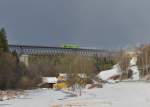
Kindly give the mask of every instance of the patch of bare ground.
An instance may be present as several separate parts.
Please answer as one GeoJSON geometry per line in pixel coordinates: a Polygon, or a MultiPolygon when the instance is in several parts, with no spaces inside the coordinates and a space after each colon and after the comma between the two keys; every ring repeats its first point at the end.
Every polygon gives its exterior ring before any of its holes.
{"type": "Polygon", "coordinates": [[[143,79],[144,80],[150,80],[150,74],[146,75],[143,79]]]}
{"type": "Polygon", "coordinates": [[[24,92],[22,91],[8,90],[6,91],[0,91],[0,101],[8,100],[11,99],[16,98],[24,94],[24,92]]]}
{"type": "Polygon", "coordinates": [[[106,106],[111,106],[112,104],[113,103],[109,101],[95,100],[83,100],[79,101],[71,101],[65,102],[62,104],[55,104],[50,107],[92,107],[93,105],[106,106]]]}

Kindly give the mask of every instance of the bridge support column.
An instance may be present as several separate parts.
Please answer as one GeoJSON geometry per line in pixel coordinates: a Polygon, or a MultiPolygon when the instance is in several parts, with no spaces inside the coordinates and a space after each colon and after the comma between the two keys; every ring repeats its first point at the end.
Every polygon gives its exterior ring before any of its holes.
{"type": "Polygon", "coordinates": [[[21,61],[19,62],[23,62],[27,67],[29,64],[29,55],[21,55],[19,59],[21,61]]]}

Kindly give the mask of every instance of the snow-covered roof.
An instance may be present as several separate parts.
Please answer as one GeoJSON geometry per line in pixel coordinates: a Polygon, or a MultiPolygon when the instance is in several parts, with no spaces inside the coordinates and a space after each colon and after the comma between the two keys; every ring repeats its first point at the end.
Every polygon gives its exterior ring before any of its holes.
{"type": "Polygon", "coordinates": [[[42,77],[42,81],[45,83],[57,83],[58,79],[55,77],[42,77]]]}

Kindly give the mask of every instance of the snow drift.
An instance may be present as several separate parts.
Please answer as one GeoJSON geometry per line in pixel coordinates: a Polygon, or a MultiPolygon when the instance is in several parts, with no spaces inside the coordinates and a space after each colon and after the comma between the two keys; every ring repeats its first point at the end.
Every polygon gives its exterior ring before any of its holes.
{"type": "Polygon", "coordinates": [[[108,70],[102,71],[97,75],[98,77],[99,78],[105,81],[111,80],[109,79],[114,76],[121,75],[122,74],[121,69],[119,65],[120,64],[115,64],[117,65],[114,65],[112,69],[108,70]]]}
{"type": "MultiPolygon", "coordinates": [[[[114,65],[112,69],[108,70],[102,71],[97,75],[98,78],[104,81],[110,82],[114,82],[110,80],[112,80],[112,77],[121,75],[122,73],[122,71],[119,64],[115,64],[117,65],[114,65]]],[[[129,68],[127,69],[132,71],[132,79],[135,80],[139,80],[140,79],[139,74],[139,72],[137,64],[137,57],[132,57],[132,58],[129,63],[129,68]]]]}

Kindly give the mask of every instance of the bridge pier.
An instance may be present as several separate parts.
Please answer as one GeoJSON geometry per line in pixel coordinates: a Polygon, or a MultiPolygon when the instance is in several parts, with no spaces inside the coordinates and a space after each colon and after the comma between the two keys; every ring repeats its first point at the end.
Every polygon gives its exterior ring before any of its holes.
{"type": "Polygon", "coordinates": [[[29,66],[29,55],[21,55],[19,58],[20,62],[22,62],[27,66],[29,66]]]}

